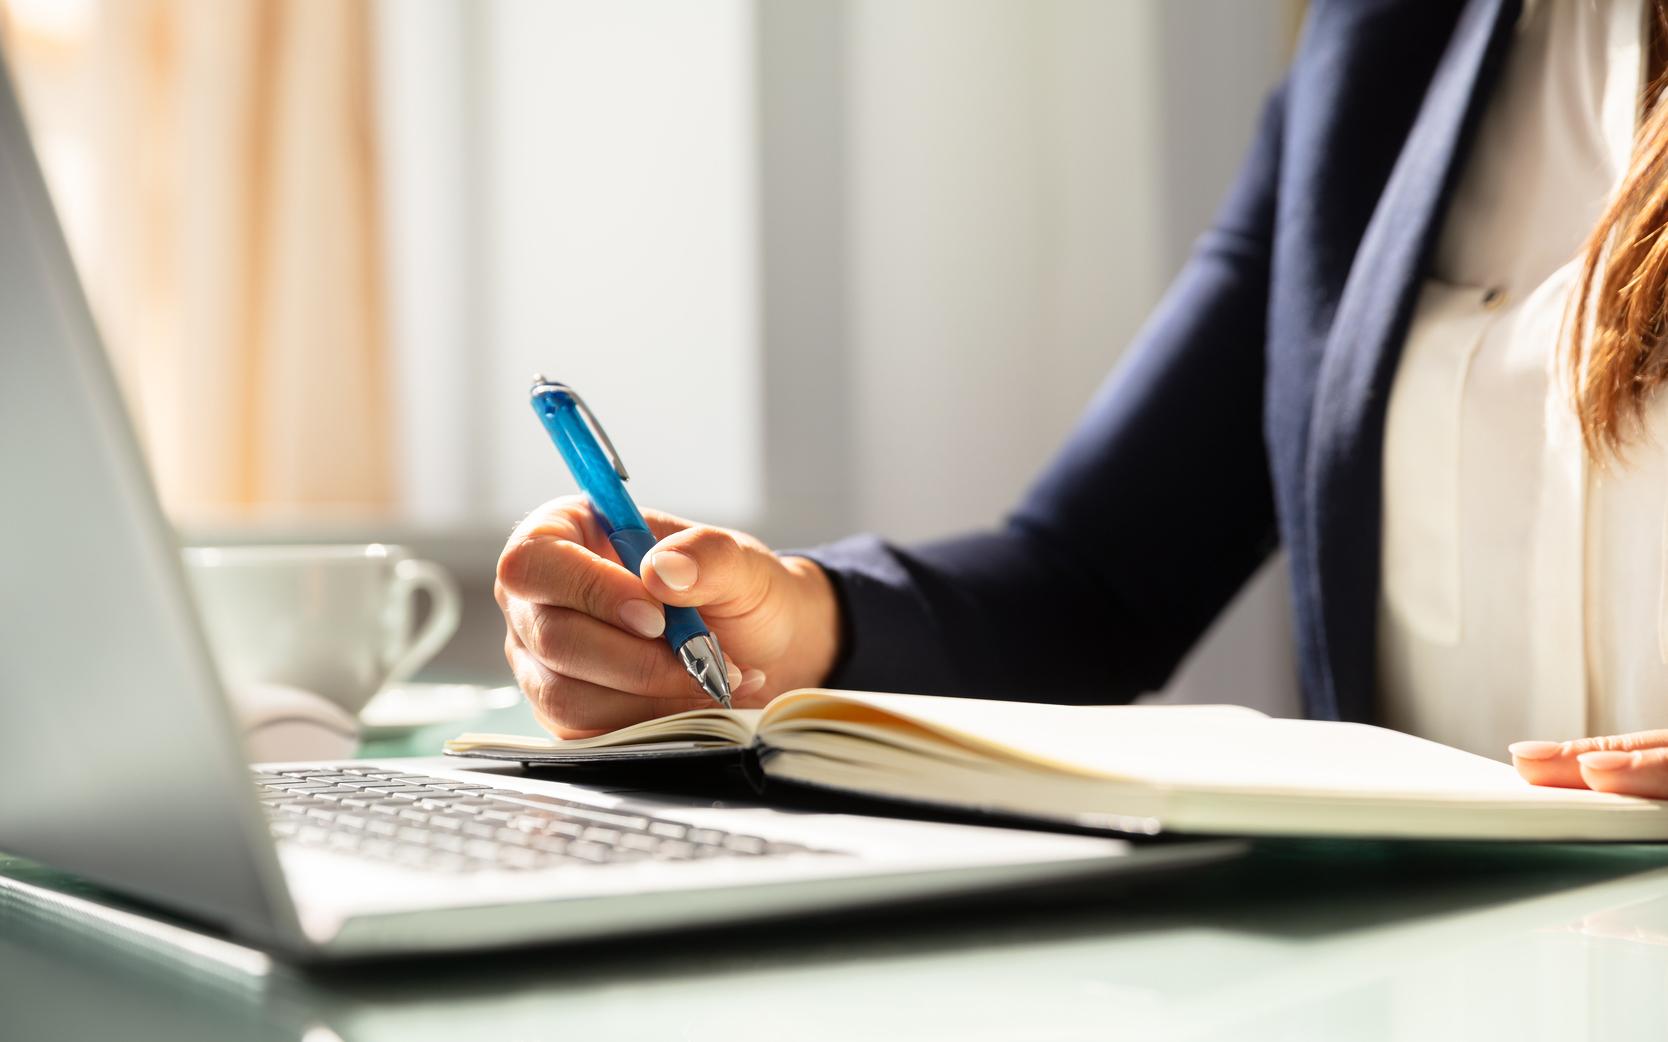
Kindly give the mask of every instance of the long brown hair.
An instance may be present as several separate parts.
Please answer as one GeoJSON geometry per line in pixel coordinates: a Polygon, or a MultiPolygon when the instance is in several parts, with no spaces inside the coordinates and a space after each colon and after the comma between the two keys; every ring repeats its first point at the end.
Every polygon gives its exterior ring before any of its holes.
{"type": "Polygon", "coordinates": [[[1629,437],[1639,429],[1647,399],[1668,380],[1668,104],[1657,104],[1668,81],[1668,0],[1656,0],[1651,4],[1648,84],[1642,106],[1647,115],[1637,132],[1629,169],[1583,247],[1580,276],[1565,319],[1569,344],[1568,361],[1576,409],[1587,450],[1596,460],[1619,455],[1629,437]]]}

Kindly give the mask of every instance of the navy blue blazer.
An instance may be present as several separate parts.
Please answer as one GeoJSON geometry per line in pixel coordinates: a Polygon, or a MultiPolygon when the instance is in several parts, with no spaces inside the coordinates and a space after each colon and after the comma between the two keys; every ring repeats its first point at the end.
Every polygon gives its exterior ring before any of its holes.
{"type": "Polygon", "coordinates": [[[1313,718],[1372,719],[1383,431],[1389,387],[1421,279],[1473,129],[1512,37],[1520,0],[1322,0],[1313,4],[1290,73],[1268,102],[1250,154],[1219,214],[1118,370],[1099,393],[1067,443],[1001,529],[906,548],[861,536],[810,552],[833,576],[844,610],[845,643],[832,683],[844,687],[1072,702],[1115,702],[1161,686],[1208,625],[1278,543],[1288,550],[1305,710],[1313,718]]]}

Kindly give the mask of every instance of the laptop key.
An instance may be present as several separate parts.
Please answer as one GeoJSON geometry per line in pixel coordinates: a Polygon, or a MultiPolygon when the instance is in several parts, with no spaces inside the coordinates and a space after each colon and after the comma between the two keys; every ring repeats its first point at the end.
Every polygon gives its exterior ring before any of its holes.
{"type": "Polygon", "coordinates": [[[696,849],[693,845],[681,840],[661,841],[652,853],[657,858],[667,860],[682,860],[692,858],[696,849]]]}
{"type": "Polygon", "coordinates": [[[360,794],[359,790],[351,789],[329,789],[308,794],[316,799],[326,800],[332,803],[336,803],[345,798],[352,797],[358,797],[360,794]]]}
{"type": "Polygon", "coordinates": [[[461,835],[441,833],[431,835],[428,844],[431,848],[456,853],[463,853],[466,841],[461,835]]]}
{"type": "Polygon", "coordinates": [[[599,844],[582,841],[567,845],[566,854],[582,860],[601,863],[609,860],[612,852],[609,848],[599,844]]]}
{"type": "Polygon", "coordinates": [[[539,830],[542,834],[562,836],[575,839],[584,834],[586,827],[583,823],[562,820],[550,820],[539,830]]]}
{"type": "Polygon", "coordinates": [[[449,800],[449,806],[455,810],[474,814],[485,810],[506,809],[509,805],[497,801],[467,798],[449,800]]]}
{"type": "Polygon", "coordinates": [[[529,844],[533,849],[547,853],[564,853],[570,844],[569,840],[564,837],[544,835],[537,835],[529,838],[529,844]]]}
{"type": "Polygon", "coordinates": [[[490,860],[495,859],[501,848],[498,844],[486,840],[479,839],[469,841],[465,846],[465,854],[490,860]]]}

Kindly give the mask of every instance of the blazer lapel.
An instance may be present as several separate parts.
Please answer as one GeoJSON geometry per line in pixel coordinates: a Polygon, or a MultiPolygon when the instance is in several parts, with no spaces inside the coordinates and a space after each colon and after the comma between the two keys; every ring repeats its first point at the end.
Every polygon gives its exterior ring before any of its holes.
{"type": "Polygon", "coordinates": [[[1308,538],[1310,590],[1322,653],[1319,689],[1306,692],[1310,717],[1365,720],[1371,716],[1375,669],[1383,430],[1390,387],[1425,267],[1474,126],[1512,36],[1521,0],[1469,0],[1427,91],[1421,109],[1363,237],[1342,292],[1320,364],[1309,427],[1304,526],[1308,538]]]}

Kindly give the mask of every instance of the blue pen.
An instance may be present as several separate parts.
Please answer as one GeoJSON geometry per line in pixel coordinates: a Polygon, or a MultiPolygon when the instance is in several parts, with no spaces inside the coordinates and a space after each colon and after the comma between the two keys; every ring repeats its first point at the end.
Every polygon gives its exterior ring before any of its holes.
{"type": "MultiPolygon", "coordinates": [[[[536,375],[530,393],[532,406],[607,532],[608,539],[626,568],[639,575],[643,556],[657,541],[624,486],[629,474],[597,417],[571,387],[536,375]]],[[[724,660],[717,641],[694,608],[666,606],[664,638],[702,689],[726,709],[731,706],[731,692],[724,660]]]]}

